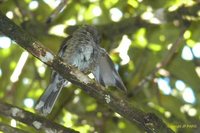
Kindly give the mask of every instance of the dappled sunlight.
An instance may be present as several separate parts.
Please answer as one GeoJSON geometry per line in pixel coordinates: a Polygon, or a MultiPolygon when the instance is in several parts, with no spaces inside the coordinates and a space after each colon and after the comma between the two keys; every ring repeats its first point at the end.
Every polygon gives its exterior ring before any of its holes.
{"type": "Polygon", "coordinates": [[[119,118],[121,118],[123,117],[119,114],[115,112],[114,115],[119,118]]]}
{"type": "Polygon", "coordinates": [[[170,87],[170,82],[169,78],[158,78],[156,81],[158,84],[159,89],[164,93],[162,94],[168,95],[173,94],[171,95],[176,96],[181,95],[183,100],[188,103],[194,104],[196,100],[194,93],[192,89],[192,88],[186,86],[184,82],[180,80],[178,80],[175,82],[175,86],[178,91],[174,90],[173,91],[171,85],[170,87]]]}
{"type": "Polygon", "coordinates": [[[167,69],[159,69],[158,72],[159,74],[165,77],[171,76],[170,75],[169,71],[165,70],[167,69]]]}
{"type": "Polygon", "coordinates": [[[22,81],[24,85],[29,85],[31,82],[29,78],[23,78],[22,81]]]}
{"type": "Polygon", "coordinates": [[[188,115],[192,117],[196,116],[197,113],[197,109],[193,108],[190,108],[188,112],[188,115]]]}
{"type": "Polygon", "coordinates": [[[185,39],[189,39],[190,38],[192,33],[190,33],[192,32],[188,30],[186,31],[185,32],[183,36],[185,39]]]}
{"type": "Polygon", "coordinates": [[[88,0],[91,2],[96,2],[100,0],[98,0],[88,0]]]}
{"type": "Polygon", "coordinates": [[[13,19],[13,15],[14,16],[12,11],[8,11],[6,14],[6,15],[9,19],[13,19]]]}
{"type": "Polygon", "coordinates": [[[53,9],[57,7],[61,0],[42,0],[47,4],[53,9]]]}
{"type": "Polygon", "coordinates": [[[172,114],[170,113],[172,112],[166,111],[165,110],[164,114],[166,118],[170,118],[172,114]]]}
{"type": "Polygon", "coordinates": [[[188,104],[184,104],[184,105],[180,107],[180,111],[183,113],[187,113],[188,115],[193,117],[197,114],[197,110],[193,107],[191,106],[193,105],[188,104]]]}
{"type": "Polygon", "coordinates": [[[112,51],[119,52],[119,55],[122,60],[121,63],[121,65],[125,65],[125,64],[129,63],[130,59],[130,58],[128,54],[128,50],[131,44],[131,40],[129,39],[127,35],[124,35],[122,38],[122,39],[118,47],[112,51]]]}
{"type": "Polygon", "coordinates": [[[74,19],[70,19],[64,23],[68,24],[66,25],[76,25],[76,20],[74,19]]]}
{"type": "Polygon", "coordinates": [[[148,45],[148,48],[154,51],[158,51],[162,50],[162,46],[161,46],[158,44],[152,44],[152,43],[148,45]]]}
{"type": "Polygon", "coordinates": [[[80,94],[81,90],[80,89],[76,89],[74,92],[75,96],[76,95],[80,94]]]}
{"type": "Polygon", "coordinates": [[[160,41],[164,42],[166,39],[167,38],[163,35],[160,35],[159,38],[160,41]]]}
{"type": "Polygon", "coordinates": [[[59,36],[66,37],[66,32],[65,34],[64,30],[66,26],[67,25],[61,24],[57,25],[56,25],[52,27],[49,31],[49,34],[51,34],[59,36]]]}
{"type": "Polygon", "coordinates": [[[44,76],[46,69],[44,66],[40,66],[39,68],[38,66],[38,71],[41,76],[44,76]]]}
{"type": "Polygon", "coordinates": [[[5,49],[10,47],[11,45],[11,39],[7,37],[1,36],[0,39],[0,48],[5,48],[5,49]]]}
{"type": "Polygon", "coordinates": [[[195,70],[199,78],[200,78],[200,67],[196,67],[195,70]]]}
{"type": "Polygon", "coordinates": [[[38,1],[31,1],[29,4],[29,9],[32,10],[36,10],[37,9],[39,5],[38,1]]]}
{"type": "Polygon", "coordinates": [[[194,55],[196,58],[200,58],[200,42],[197,42],[199,43],[195,43],[197,44],[192,47],[192,51],[194,55]]]}
{"type": "MultiPolygon", "coordinates": [[[[28,47],[29,43],[24,44],[24,41],[31,41],[30,35],[35,40],[51,51],[56,55],[59,48],[65,38],[70,36],[78,27],[86,24],[96,27],[101,36],[99,45],[107,51],[114,64],[114,65],[127,89],[127,94],[125,94],[115,87],[106,86],[105,88],[93,85],[96,79],[89,69],[85,74],[92,79],[91,83],[87,82],[79,83],[75,77],[69,77],[70,82],[64,86],[58,98],[52,111],[47,117],[49,121],[53,121],[66,127],[85,133],[111,133],[123,133],[142,132],[147,128],[158,130],[160,121],[151,120],[157,124],[146,126],[143,122],[144,118],[139,113],[130,117],[126,117],[132,110],[125,108],[126,104],[133,106],[133,110],[135,109],[141,111],[144,116],[150,112],[154,113],[164,124],[175,132],[198,132],[199,128],[184,128],[176,126],[191,123],[198,124],[200,113],[199,109],[200,83],[200,53],[199,28],[200,12],[198,9],[200,3],[196,1],[185,0],[167,1],[161,1],[157,0],[153,1],[135,0],[85,0],[81,1],[67,0],[27,0],[23,1],[11,0],[4,0],[0,3],[1,12],[19,27],[21,27],[23,34],[11,28],[6,28],[9,34],[2,30],[6,26],[0,26],[0,82],[1,86],[0,93],[1,102],[7,102],[26,111],[41,115],[33,108],[40,97],[51,82],[52,68],[60,68],[55,63],[50,67],[46,64],[51,64],[52,62],[45,64],[30,54],[31,48],[27,48],[29,52],[24,51],[24,47],[28,47]],[[135,123],[134,119],[142,120],[138,123],[144,125],[140,127],[135,123]],[[132,122],[127,121],[126,119],[133,120],[132,122]],[[186,22],[190,22],[190,27],[186,22]],[[16,35],[14,39],[11,35],[16,35]]],[[[24,124],[21,120],[14,119],[1,113],[0,122],[9,126],[30,132],[41,131],[32,127],[28,124],[24,124]]],[[[70,75],[71,66],[66,69],[61,71],[70,75]]],[[[35,54],[45,54],[45,52],[34,50],[35,54]]],[[[93,39],[93,33],[91,33],[92,41],[97,42],[96,35],[93,39]]],[[[93,50],[92,57],[95,50],[93,50]]]]}
{"type": "Polygon", "coordinates": [[[31,98],[25,98],[23,102],[26,107],[31,108],[32,108],[34,104],[34,100],[31,98]]]}
{"type": "Polygon", "coordinates": [[[194,104],[196,100],[194,94],[193,90],[191,90],[193,89],[188,87],[184,89],[183,92],[182,96],[184,101],[188,103],[194,104]]]}
{"type": "Polygon", "coordinates": [[[88,76],[92,79],[94,79],[95,78],[93,74],[91,72],[88,76]]]}
{"type": "Polygon", "coordinates": [[[167,45],[167,49],[170,50],[172,46],[172,43],[171,43],[167,45]]]}
{"type": "Polygon", "coordinates": [[[2,75],[2,69],[0,67],[0,79],[2,75]]]}
{"type": "Polygon", "coordinates": [[[149,20],[153,18],[154,14],[153,16],[152,9],[150,8],[148,8],[146,12],[143,13],[141,17],[145,20],[149,20]]]}
{"type": "Polygon", "coordinates": [[[14,82],[18,81],[19,77],[26,62],[28,58],[28,54],[29,56],[28,52],[24,51],[21,55],[19,60],[15,68],[15,69],[10,78],[10,81],[14,83],[14,82]]]}
{"type": "Polygon", "coordinates": [[[126,124],[123,122],[121,120],[118,124],[118,127],[121,129],[125,129],[126,128],[126,124]]]}
{"type": "Polygon", "coordinates": [[[183,81],[179,80],[178,79],[175,83],[176,90],[177,88],[179,91],[183,91],[186,87],[185,83],[183,81]]]}
{"type": "Polygon", "coordinates": [[[134,39],[137,45],[138,46],[143,48],[147,46],[148,42],[148,41],[146,37],[146,29],[145,28],[141,28],[134,34],[135,38],[136,39],[134,39]]]}
{"type": "Polygon", "coordinates": [[[181,106],[180,111],[183,113],[190,111],[189,110],[192,106],[189,104],[183,104],[185,105],[181,106]]]}
{"type": "Polygon", "coordinates": [[[90,112],[91,111],[95,111],[97,108],[97,104],[95,103],[93,103],[91,104],[86,107],[86,111],[90,112]]]}
{"type": "Polygon", "coordinates": [[[136,8],[140,5],[139,4],[138,2],[142,2],[138,0],[139,1],[133,0],[128,0],[128,5],[129,3],[132,7],[136,8]]]}
{"type": "Polygon", "coordinates": [[[157,104],[152,102],[148,102],[147,105],[152,108],[160,112],[160,113],[165,114],[165,112],[168,110],[165,110],[165,108],[157,104]]]}
{"type": "MultiPolygon", "coordinates": [[[[196,43],[194,40],[190,38],[186,40],[186,42],[188,46],[193,47],[196,43]]],[[[198,43],[198,42],[197,42],[198,43]]]]}
{"type": "Polygon", "coordinates": [[[116,22],[120,21],[123,15],[121,11],[117,8],[113,8],[111,9],[110,10],[111,20],[115,22],[116,22]]]}
{"type": "Polygon", "coordinates": [[[160,24],[164,22],[165,22],[164,13],[164,9],[163,8],[159,9],[157,9],[154,13],[151,7],[150,7],[148,8],[147,8],[146,12],[143,13],[141,17],[141,18],[150,22],[151,23],[156,24],[160,24]]]}
{"type": "Polygon", "coordinates": [[[80,99],[79,96],[75,96],[72,102],[75,104],[79,102],[80,99]]]}
{"type": "Polygon", "coordinates": [[[63,122],[63,124],[67,126],[68,127],[72,127],[74,125],[72,119],[77,119],[77,116],[72,114],[71,113],[67,111],[63,111],[64,113],[64,117],[62,118],[63,122]]]}
{"type": "Polygon", "coordinates": [[[182,80],[178,80],[175,82],[175,86],[178,91],[178,93],[177,91],[178,95],[181,95],[183,100],[188,103],[195,104],[196,100],[195,95],[192,88],[188,87],[182,80]]]}
{"type": "Polygon", "coordinates": [[[95,129],[88,124],[84,124],[84,125],[79,127],[75,127],[76,130],[82,133],[84,133],[93,132],[94,130],[95,129]]]}
{"type": "Polygon", "coordinates": [[[167,95],[171,94],[172,90],[172,89],[169,84],[169,78],[160,78],[158,79],[157,80],[158,86],[161,91],[166,95],[167,95]]]}
{"type": "Polygon", "coordinates": [[[17,121],[15,119],[11,119],[10,124],[12,127],[16,127],[17,125],[17,121]]]}
{"type": "Polygon", "coordinates": [[[81,132],[82,133],[89,133],[87,132],[91,131],[89,132],[94,131],[94,128],[89,125],[83,120],[82,123],[84,126],[74,126],[74,121],[76,121],[78,117],[77,115],[73,114],[71,114],[71,113],[67,111],[63,111],[64,113],[64,117],[62,119],[63,122],[61,123],[67,127],[73,127],[73,129],[74,129],[81,132]]]}
{"type": "Polygon", "coordinates": [[[189,60],[187,61],[193,60],[193,56],[191,50],[188,46],[184,46],[184,47],[182,51],[182,55],[181,55],[184,60],[189,60]]]}
{"type": "Polygon", "coordinates": [[[115,4],[118,4],[116,3],[120,1],[118,0],[105,0],[103,1],[106,8],[108,9],[112,8],[115,4]]]}
{"type": "Polygon", "coordinates": [[[102,11],[100,7],[96,6],[97,7],[94,7],[92,11],[95,16],[100,16],[102,13],[102,11]]]}
{"type": "Polygon", "coordinates": [[[172,5],[174,6],[170,6],[168,9],[168,11],[172,12],[173,11],[177,10],[178,9],[178,5],[172,5]]]}
{"type": "Polygon", "coordinates": [[[177,10],[178,8],[184,4],[188,6],[190,6],[194,4],[195,4],[195,2],[190,0],[179,0],[175,1],[173,5],[168,8],[168,11],[172,12],[173,11],[177,10]]]}
{"type": "Polygon", "coordinates": [[[35,64],[37,68],[37,70],[40,76],[43,77],[45,76],[46,69],[46,65],[40,61],[38,59],[37,61],[36,59],[35,64]]]}

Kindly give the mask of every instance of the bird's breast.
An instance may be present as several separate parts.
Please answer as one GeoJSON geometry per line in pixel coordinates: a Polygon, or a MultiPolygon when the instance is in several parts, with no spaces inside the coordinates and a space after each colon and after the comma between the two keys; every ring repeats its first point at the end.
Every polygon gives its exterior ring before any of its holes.
{"type": "Polygon", "coordinates": [[[98,57],[98,50],[94,45],[86,44],[88,45],[82,44],[77,45],[74,49],[67,49],[65,53],[63,59],[64,57],[64,61],[66,61],[66,62],[75,66],[80,70],[86,73],[90,72],[95,66],[96,65],[96,61],[98,57]]]}

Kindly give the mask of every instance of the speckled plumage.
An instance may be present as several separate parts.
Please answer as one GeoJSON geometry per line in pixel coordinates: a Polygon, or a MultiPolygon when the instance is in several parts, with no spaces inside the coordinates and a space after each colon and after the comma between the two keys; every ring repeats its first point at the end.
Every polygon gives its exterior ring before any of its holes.
{"type": "Polygon", "coordinates": [[[103,53],[103,49],[102,49],[96,44],[99,44],[99,39],[97,40],[96,38],[100,37],[99,36],[94,28],[86,26],[86,27],[78,29],[78,30],[74,32],[72,36],[63,46],[60,50],[60,55],[63,59],[65,63],[66,62],[75,66],[79,68],[78,69],[86,73],[87,73],[94,69],[96,62],[97,64],[97,60],[103,53]],[[91,34],[92,33],[94,34],[91,34]]]}
{"type": "MultiPolygon", "coordinates": [[[[66,39],[66,43],[63,44],[60,49],[58,54],[63,60],[65,62],[69,64],[73,65],[86,74],[90,73],[92,72],[95,78],[98,82],[104,86],[115,86],[120,89],[126,92],[126,88],[123,83],[117,71],[115,70],[114,65],[112,61],[107,53],[104,49],[100,47],[100,37],[97,31],[94,27],[88,26],[83,26],[77,30],[70,36],[66,39]]],[[[60,75],[53,71],[50,85],[47,88],[41,97],[37,105],[36,104],[36,109],[42,113],[42,114],[46,115],[50,113],[61,90],[67,83],[67,80],[63,79],[60,75]]]]}

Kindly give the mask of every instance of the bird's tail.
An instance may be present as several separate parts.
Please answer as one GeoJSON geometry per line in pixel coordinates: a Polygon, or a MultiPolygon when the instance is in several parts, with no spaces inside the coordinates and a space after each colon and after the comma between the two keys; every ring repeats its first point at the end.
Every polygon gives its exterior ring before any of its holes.
{"type": "Polygon", "coordinates": [[[51,84],[47,87],[45,91],[40,98],[35,107],[35,109],[41,113],[41,114],[46,116],[47,115],[51,112],[58,97],[63,87],[67,82],[66,79],[64,82],[64,79],[60,80],[57,79],[59,78],[54,78],[53,82],[51,82],[51,84]]]}

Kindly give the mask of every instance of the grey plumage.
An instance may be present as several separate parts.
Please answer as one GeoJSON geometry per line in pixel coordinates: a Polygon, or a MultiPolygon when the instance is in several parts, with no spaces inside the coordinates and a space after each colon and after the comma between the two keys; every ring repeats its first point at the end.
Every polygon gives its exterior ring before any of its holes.
{"type": "MultiPolygon", "coordinates": [[[[114,65],[108,54],[104,49],[99,46],[100,42],[100,37],[97,31],[94,27],[88,26],[83,26],[77,30],[70,36],[67,38],[66,43],[64,43],[61,47],[58,55],[63,59],[63,61],[69,64],[73,65],[86,74],[93,73],[94,76],[97,81],[104,86],[114,86],[124,91],[126,91],[126,87],[124,85],[118,73],[115,69],[114,65]]],[[[64,85],[67,84],[67,80],[63,79],[63,78],[53,70],[52,75],[51,82],[41,97],[39,101],[36,106],[36,110],[40,111],[42,114],[46,115],[50,113],[54,105],[56,100],[64,85]]]]}

